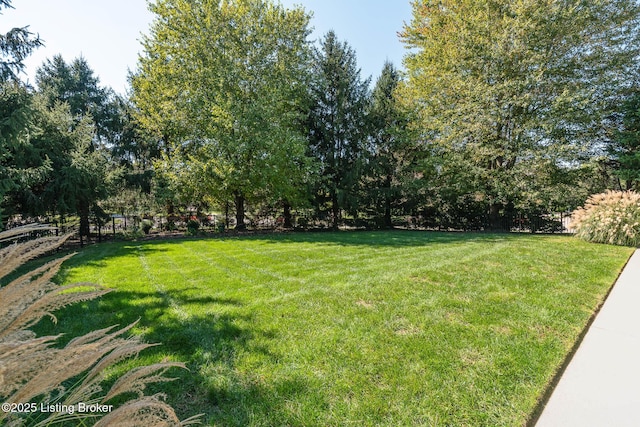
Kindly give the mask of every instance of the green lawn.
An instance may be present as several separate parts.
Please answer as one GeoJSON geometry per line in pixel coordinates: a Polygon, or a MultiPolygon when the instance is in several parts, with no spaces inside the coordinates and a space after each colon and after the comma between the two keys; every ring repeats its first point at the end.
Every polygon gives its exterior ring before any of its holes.
{"type": "Polygon", "coordinates": [[[398,231],[377,232],[287,234],[238,238],[110,243],[88,247],[69,261],[61,281],[94,281],[117,290],[97,301],[71,307],[58,314],[59,324],[42,323],[39,333],[67,332],[70,336],[116,323],[127,324],[141,318],[135,332],[144,335],[146,340],[164,344],[145,351],[138,360],[147,364],[165,357],[186,362],[191,372],[174,372],[179,381],[162,386],[182,417],[205,412],[205,424],[227,426],[516,426],[525,424],[554,375],[633,250],[626,248],[590,244],[565,236],[455,234],[398,231]]]}

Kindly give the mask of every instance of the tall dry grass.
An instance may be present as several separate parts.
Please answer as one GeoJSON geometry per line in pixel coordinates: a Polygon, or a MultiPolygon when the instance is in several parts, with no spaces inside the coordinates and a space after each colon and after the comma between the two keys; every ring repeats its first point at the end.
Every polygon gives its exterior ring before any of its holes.
{"type": "Polygon", "coordinates": [[[609,191],[590,196],[583,207],[576,210],[572,216],[572,226],[577,237],[591,242],[636,247],[640,246],[640,194],[630,191],[609,191]]]}
{"type": "MultiPolygon", "coordinates": [[[[197,416],[180,422],[171,406],[164,402],[164,395],[145,396],[146,384],[173,380],[165,375],[169,368],[186,368],[182,363],[165,362],[133,369],[123,375],[106,391],[103,385],[106,373],[118,363],[136,356],[141,351],[153,345],[142,342],[139,338],[128,334],[134,324],[121,328],[113,326],[75,338],[63,347],[56,346],[59,335],[38,337],[29,328],[47,315],[55,322],[54,311],[67,305],[100,297],[110,291],[89,283],[79,283],[63,286],[56,285],[51,281],[64,261],[73,255],[58,258],[19,276],[0,288],[0,402],[20,404],[14,408],[27,408],[22,413],[4,409],[0,413],[0,425],[23,426],[75,425],[79,423],[94,423],[98,426],[182,426],[197,423],[197,416]],[[79,404],[109,405],[114,397],[132,394],[137,397],[104,413],[80,413],[69,408],[79,408],[79,404]],[[38,411],[41,406],[57,405],[62,411],[38,411]],[[70,379],[74,379],[72,386],[65,386],[70,379]]],[[[28,261],[59,248],[69,236],[59,237],[45,237],[21,243],[14,243],[0,250],[0,280],[5,279],[28,261]]],[[[42,231],[41,227],[26,227],[0,233],[0,243],[36,230],[42,231]]]]}

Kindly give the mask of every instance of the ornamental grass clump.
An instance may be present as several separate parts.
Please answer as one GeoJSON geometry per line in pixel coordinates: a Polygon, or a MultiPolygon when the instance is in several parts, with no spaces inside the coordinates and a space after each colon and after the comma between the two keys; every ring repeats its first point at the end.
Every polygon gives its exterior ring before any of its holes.
{"type": "Polygon", "coordinates": [[[590,196],[583,207],[576,210],[572,217],[572,226],[577,237],[590,242],[636,247],[640,246],[640,194],[630,191],[609,191],[590,196]]]}
{"type": "MultiPolygon", "coordinates": [[[[153,345],[142,342],[139,337],[126,335],[135,324],[120,328],[113,326],[76,337],[63,346],[58,343],[60,335],[38,337],[29,329],[47,315],[55,321],[54,311],[70,304],[100,297],[110,291],[90,283],[82,283],[60,286],[51,281],[64,261],[73,255],[58,258],[11,278],[28,261],[60,247],[69,236],[40,238],[21,243],[14,243],[0,250],[0,279],[9,282],[0,287],[0,401],[2,405],[0,412],[0,425],[15,426],[98,425],[141,426],[180,426],[194,423],[195,417],[181,422],[171,406],[164,402],[161,394],[146,396],[144,391],[147,384],[172,380],[164,375],[167,370],[175,367],[184,368],[184,363],[164,362],[133,369],[121,376],[106,391],[102,382],[117,363],[136,356],[139,352],[153,345]],[[120,405],[113,404],[114,397],[135,397],[120,405]]],[[[42,227],[29,227],[0,232],[0,243],[36,231],[42,232],[42,227]]]]}

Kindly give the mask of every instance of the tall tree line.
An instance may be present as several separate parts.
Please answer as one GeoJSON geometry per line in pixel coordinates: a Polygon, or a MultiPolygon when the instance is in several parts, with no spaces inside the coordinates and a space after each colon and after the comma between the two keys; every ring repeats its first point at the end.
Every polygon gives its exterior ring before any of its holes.
{"type": "Polygon", "coordinates": [[[2,43],[3,53],[16,59],[3,62],[3,123],[0,151],[0,188],[4,213],[53,213],[80,216],[84,234],[90,217],[98,221],[102,214],[147,211],[171,216],[182,211],[234,211],[238,230],[245,227],[248,213],[277,210],[289,227],[294,213],[336,227],[346,222],[387,228],[413,217],[426,226],[478,228],[517,212],[539,213],[569,209],[582,203],[589,194],[611,186],[638,187],[637,80],[639,5],[630,0],[608,0],[597,2],[527,0],[509,3],[481,0],[413,1],[413,20],[405,25],[400,37],[410,49],[402,72],[388,62],[374,82],[360,74],[355,51],[331,30],[314,47],[309,40],[309,14],[301,8],[286,9],[272,0],[157,0],[150,6],[156,17],[131,80],[131,98],[124,98],[101,86],[82,57],[68,64],[59,56],[46,61],[37,74],[37,90],[19,84],[20,58],[40,41],[19,30],[13,40],[23,41],[23,51],[2,43]]]}

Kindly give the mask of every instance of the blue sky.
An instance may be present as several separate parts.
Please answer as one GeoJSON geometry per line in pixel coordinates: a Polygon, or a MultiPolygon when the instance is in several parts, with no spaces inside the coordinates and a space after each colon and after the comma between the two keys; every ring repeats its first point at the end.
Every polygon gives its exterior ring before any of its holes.
{"type": "MultiPolygon", "coordinates": [[[[80,55],[84,56],[103,84],[125,94],[127,87],[126,77],[128,69],[135,69],[142,34],[147,32],[153,16],[147,9],[147,2],[142,0],[13,0],[14,9],[4,9],[0,19],[0,32],[4,33],[13,27],[29,25],[32,32],[38,33],[47,46],[38,49],[26,62],[27,70],[26,78],[33,84],[35,71],[45,59],[61,53],[67,62],[80,55]]],[[[287,7],[297,4],[314,13],[311,24],[314,29],[311,39],[318,40],[332,28],[340,40],[346,41],[355,49],[363,78],[372,76],[374,82],[387,58],[400,69],[405,51],[397,36],[405,21],[410,21],[411,15],[410,0],[280,0],[287,7]]]]}

